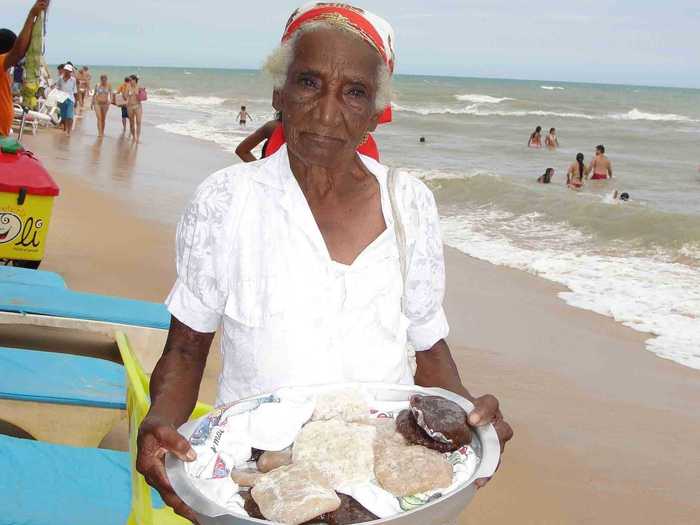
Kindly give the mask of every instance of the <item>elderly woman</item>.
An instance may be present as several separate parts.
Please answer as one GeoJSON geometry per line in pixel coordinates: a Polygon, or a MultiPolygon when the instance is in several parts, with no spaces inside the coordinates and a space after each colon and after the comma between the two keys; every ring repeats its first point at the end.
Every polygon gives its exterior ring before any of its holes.
{"type": "Polygon", "coordinates": [[[217,405],[284,386],[342,382],[382,382],[444,387],[473,400],[476,406],[469,419],[474,426],[495,422],[503,444],[513,435],[492,395],[473,398],[463,386],[446,342],[448,326],[443,308],[444,264],[438,214],[432,193],[417,179],[390,171],[376,161],[355,152],[368,133],[390,118],[390,81],[394,63],[393,32],[386,22],[357,8],[336,4],[313,4],[295,12],[287,24],[281,46],[266,63],[274,81],[273,105],[282,115],[286,144],[265,160],[234,165],[210,176],[200,187],[182,219],[177,232],[177,280],[166,302],[173,317],[166,346],[151,378],[151,408],[139,431],[137,468],[179,514],[194,519],[191,510],[173,493],[163,469],[163,453],[168,449],[185,461],[194,459],[194,452],[175,429],[186,421],[194,406],[214,331],[222,327],[221,351],[223,358],[217,405]],[[416,350],[416,370],[414,375],[407,352],[407,343],[416,350]]]}

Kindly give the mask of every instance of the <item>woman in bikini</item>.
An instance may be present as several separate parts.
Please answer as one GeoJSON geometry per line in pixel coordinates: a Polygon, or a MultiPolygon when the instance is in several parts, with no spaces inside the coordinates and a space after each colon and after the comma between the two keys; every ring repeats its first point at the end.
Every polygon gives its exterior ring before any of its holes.
{"type": "Polygon", "coordinates": [[[109,85],[107,75],[101,75],[99,83],[95,85],[93,99],[92,97],[91,109],[95,110],[97,119],[98,137],[103,137],[105,128],[106,118],[112,99],[112,88],[110,83],[109,85]]]}
{"type": "Polygon", "coordinates": [[[129,84],[126,90],[127,111],[129,119],[131,136],[134,142],[138,143],[140,139],[141,126],[142,122],[142,112],[143,114],[142,104],[139,95],[138,77],[135,75],[131,75],[129,84]]]}
{"type": "Polygon", "coordinates": [[[548,134],[545,139],[545,144],[550,150],[555,149],[559,147],[558,139],[556,135],[556,129],[551,127],[548,134]]]}
{"type": "Polygon", "coordinates": [[[569,188],[578,190],[582,188],[584,179],[587,179],[590,171],[589,168],[584,165],[584,156],[582,153],[578,153],[576,157],[576,161],[570,165],[567,174],[567,185],[569,188]]]}
{"type": "Polygon", "coordinates": [[[83,66],[76,74],[75,78],[76,78],[78,90],[76,103],[79,107],[82,112],[85,102],[85,98],[89,91],[89,87],[91,82],[91,76],[87,66],[83,66]]]}
{"type": "Polygon", "coordinates": [[[533,148],[542,148],[541,126],[537,126],[534,132],[530,136],[528,142],[528,147],[533,148]]]}

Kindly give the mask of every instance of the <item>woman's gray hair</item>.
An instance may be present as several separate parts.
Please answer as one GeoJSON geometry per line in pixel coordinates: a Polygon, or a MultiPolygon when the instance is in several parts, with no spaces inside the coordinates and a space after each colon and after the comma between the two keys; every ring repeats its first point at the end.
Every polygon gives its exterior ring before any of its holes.
{"type": "MultiPolygon", "coordinates": [[[[286,83],[289,68],[293,60],[295,47],[300,37],[305,33],[322,28],[340,29],[338,27],[323,20],[306,24],[301,28],[290,38],[274,50],[266,60],[262,69],[272,77],[274,89],[281,89],[286,83]]],[[[391,81],[392,77],[387,64],[382,60],[378,66],[377,75],[377,90],[375,96],[375,108],[379,113],[391,103],[392,89],[391,81]]]]}

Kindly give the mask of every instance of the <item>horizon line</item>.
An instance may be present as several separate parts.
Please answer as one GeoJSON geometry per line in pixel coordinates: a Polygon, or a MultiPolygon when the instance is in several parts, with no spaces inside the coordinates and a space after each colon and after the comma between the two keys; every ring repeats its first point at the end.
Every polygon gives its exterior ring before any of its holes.
{"type": "MultiPolygon", "coordinates": [[[[597,86],[618,86],[667,89],[680,89],[700,91],[700,86],[676,85],[659,85],[640,83],[608,82],[579,81],[569,80],[542,79],[510,77],[469,76],[454,74],[424,74],[410,72],[412,73],[395,73],[396,76],[439,78],[462,79],[518,81],[529,82],[545,82],[565,84],[573,84],[597,86]]],[[[145,65],[123,64],[83,64],[93,68],[98,67],[137,68],[172,69],[214,70],[233,71],[242,71],[261,72],[262,68],[238,67],[212,67],[177,65],[145,65]]],[[[48,65],[53,66],[57,65],[61,62],[57,62],[48,65]]]]}

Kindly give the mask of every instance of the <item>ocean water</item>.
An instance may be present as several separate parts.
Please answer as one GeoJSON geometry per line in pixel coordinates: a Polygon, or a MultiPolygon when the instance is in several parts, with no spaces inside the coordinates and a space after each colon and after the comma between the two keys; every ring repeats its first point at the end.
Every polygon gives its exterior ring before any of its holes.
{"type": "MultiPolygon", "coordinates": [[[[612,317],[631,328],[655,334],[646,344],[650,352],[700,370],[700,90],[533,81],[397,76],[394,82],[394,123],[381,127],[375,135],[385,163],[403,168],[424,180],[437,196],[443,222],[445,242],[465,253],[490,262],[521,269],[565,285],[570,290],[560,295],[567,303],[612,317]],[[579,151],[589,162],[596,144],[605,144],[616,178],[612,181],[590,183],[579,193],[565,188],[565,172],[579,151]],[[526,148],[529,133],[537,126],[557,128],[561,147],[556,152],[526,148]],[[557,170],[552,185],[539,185],[534,180],[549,166],[557,170]],[[614,189],[630,193],[631,201],[618,204],[610,198],[614,189]]],[[[136,70],[150,94],[145,118],[164,131],[210,141],[230,151],[256,126],[272,117],[270,81],[257,71],[163,68],[94,68],[96,73],[105,71],[114,79],[136,70]],[[243,103],[255,119],[249,130],[240,130],[234,118],[243,103]]]]}

